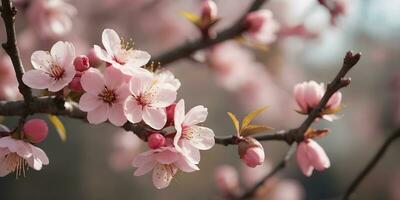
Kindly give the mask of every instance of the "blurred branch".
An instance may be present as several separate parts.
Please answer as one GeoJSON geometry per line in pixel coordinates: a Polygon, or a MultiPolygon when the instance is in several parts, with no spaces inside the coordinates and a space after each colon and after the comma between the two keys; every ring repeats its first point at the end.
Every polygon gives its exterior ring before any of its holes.
{"type": "MultiPolygon", "coordinates": [[[[247,14],[254,11],[259,9],[267,0],[254,0],[254,1],[247,11],[245,12],[239,20],[230,27],[218,33],[215,38],[204,38],[202,37],[174,48],[159,55],[156,56],[151,60],[156,63],[160,62],[162,66],[163,66],[185,57],[187,57],[197,51],[227,40],[232,39],[242,34],[246,30],[245,23],[245,18],[247,14]]],[[[151,63],[153,62],[148,62],[151,63]]]]}
{"type": "Polygon", "coordinates": [[[348,189],[347,189],[343,198],[343,200],[346,200],[350,198],[350,197],[362,181],[362,180],[366,178],[366,177],[376,165],[383,157],[388,148],[396,139],[400,138],[400,129],[399,129],[394,132],[386,139],[384,143],[377,152],[364,169],[357,176],[350,185],[348,189]]]}
{"type": "Polygon", "coordinates": [[[32,99],[32,93],[30,88],[23,83],[22,78],[24,72],[24,68],[21,61],[20,56],[19,50],[17,44],[15,27],[14,23],[17,12],[16,8],[13,6],[10,0],[1,0],[2,4],[1,11],[1,15],[3,19],[6,33],[7,37],[7,41],[4,43],[2,45],[7,54],[9,55],[12,61],[16,75],[17,80],[19,85],[19,92],[23,95],[26,107],[29,107],[29,103],[32,99]]]}
{"type": "MultiPolygon", "coordinates": [[[[350,78],[345,78],[346,75],[352,67],[356,65],[361,57],[360,53],[353,54],[350,50],[345,55],[341,69],[333,80],[333,81],[328,84],[326,91],[319,104],[316,108],[314,108],[303,122],[299,127],[285,132],[270,134],[259,136],[253,137],[259,141],[274,140],[285,141],[290,144],[304,140],[304,134],[315,120],[320,117],[321,117],[321,113],[325,107],[332,95],[340,89],[350,84],[350,78]]],[[[238,140],[236,136],[229,137],[215,137],[216,143],[227,146],[228,145],[236,145],[238,140]]]]}
{"type": "Polygon", "coordinates": [[[289,149],[286,153],[282,160],[278,163],[278,165],[273,168],[271,172],[264,176],[260,181],[238,198],[236,199],[248,199],[254,196],[259,188],[266,183],[266,181],[280,171],[285,168],[290,159],[294,153],[296,149],[295,146],[297,145],[292,144],[289,149]]]}

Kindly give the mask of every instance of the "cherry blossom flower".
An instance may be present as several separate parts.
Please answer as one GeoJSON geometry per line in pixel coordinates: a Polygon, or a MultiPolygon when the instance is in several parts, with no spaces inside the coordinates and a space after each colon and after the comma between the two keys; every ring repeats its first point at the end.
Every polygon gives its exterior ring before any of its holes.
{"type": "Polygon", "coordinates": [[[129,121],[133,123],[137,123],[142,120],[148,125],[155,129],[159,130],[165,125],[167,120],[166,111],[166,107],[170,105],[175,101],[177,93],[174,87],[169,84],[165,84],[159,81],[155,78],[154,74],[148,72],[146,73],[141,73],[137,76],[135,76],[130,80],[129,87],[131,94],[125,102],[124,107],[124,111],[126,116],[129,121]]]}
{"type": "Polygon", "coordinates": [[[317,171],[322,171],[330,167],[330,161],[322,147],[317,143],[310,139],[308,139],[298,144],[297,150],[296,153],[297,162],[302,172],[305,176],[311,176],[314,169],[319,170],[317,171]]]}
{"type": "Polygon", "coordinates": [[[81,83],[82,87],[86,92],[81,97],[79,103],[79,108],[84,111],[88,112],[87,117],[88,121],[93,124],[99,124],[106,121],[107,119],[113,124],[117,126],[122,126],[127,120],[124,114],[123,107],[123,103],[129,94],[128,86],[124,81],[122,72],[112,67],[105,68],[104,76],[98,69],[91,68],[84,73],[81,78],[81,83]]]}
{"type": "Polygon", "coordinates": [[[154,186],[158,189],[166,188],[179,170],[186,172],[192,172],[200,169],[193,163],[183,154],[172,147],[161,147],[161,148],[148,151],[141,154],[136,157],[133,162],[133,166],[137,168],[133,175],[137,176],[141,176],[153,170],[153,174],[152,178],[154,186]]]}
{"type": "Polygon", "coordinates": [[[239,177],[237,171],[232,166],[228,165],[223,165],[218,167],[217,167],[214,174],[215,181],[218,188],[220,190],[227,196],[232,196],[240,191],[239,177]]]}
{"type": "Polygon", "coordinates": [[[74,77],[76,73],[73,62],[75,55],[75,48],[71,43],[60,41],[53,45],[50,52],[42,51],[36,51],[32,54],[31,58],[31,62],[34,69],[26,72],[23,76],[23,82],[28,86],[35,89],[47,89],[52,92],[56,92],[61,90],[71,82],[74,77]]]}
{"type": "Polygon", "coordinates": [[[277,39],[277,33],[279,29],[279,24],[274,20],[273,15],[271,11],[266,9],[262,9],[262,10],[255,11],[250,13],[246,16],[246,24],[248,28],[244,35],[245,37],[251,41],[254,41],[263,44],[269,44],[273,42],[277,39]]]}
{"type": "Polygon", "coordinates": [[[151,58],[150,54],[144,51],[137,50],[133,49],[133,45],[132,43],[121,40],[118,34],[114,30],[110,29],[105,29],[102,34],[102,42],[106,50],[105,52],[101,47],[94,45],[94,50],[97,56],[102,60],[110,64],[114,67],[122,71],[124,74],[131,75],[135,74],[137,72],[142,72],[147,70],[140,67],[147,64],[151,58]]]}
{"type": "MultiPolygon", "coordinates": [[[[294,87],[294,95],[297,103],[300,109],[299,112],[304,114],[308,114],[312,109],[318,106],[321,100],[325,93],[325,88],[323,83],[318,84],[314,81],[308,81],[310,82],[305,82],[298,84],[294,87]]],[[[342,96],[341,92],[335,92],[329,100],[324,109],[328,112],[322,116],[325,120],[331,121],[337,118],[333,113],[337,112],[340,108],[341,100],[342,100],[342,96]]]]}
{"type": "Polygon", "coordinates": [[[160,82],[164,84],[168,84],[173,87],[176,91],[180,88],[181,84],[181,82],[176,78],[175,77],[173,73],[167,70],[164,70],[159,73],[157,73],[155,79],[160,82]]]}
{"type": "Polygon", "coordinates": [[[174,115],[174,122],[176,131],[176,135],[174,137],[174,145],[178,151],[183,151],[188,152],[188,156],[194,163],[198,163],[200,160],[200,154],[199,150],[207,150],[213,147],[215,143],[214,136],[214,132],[209,128],[196,125],[205,121],[208,114],[207,108],[200,105],[193,108],[187,113],[185,115],[185,106],[184,101],[182,98],[176,105],[174,115]]]}
{"type": "Polygon", "coordinates": [[[238,147],[240,157],[244,162],[246,165],[253,168],[264,163],[265,155],[263,147],[256,139],[249,137],[245,137],[239,144],[239,149],[238,147]]]}
{"type": "Polygon", "coordinates": [[[28,19],[32,26],[38,33],[42,38],[57,38],[64,35],[70,31],[72,27],[72,22],[71,17],[73,17],[77,12],[76,8],[69,4],[61,0],[35,0],[30,2],[27,12],[28,19]]]}
{"type": "MultiPolygon", "coordinates": [[[[25,173],[26,165],[36,170],[41,170],[43,165],[48,165],[49,163],[48,157],[46,155],[41,149],[29,143],[25,142],[21,140],[17,140],[9,136],[0,138],[0,177],[3,177],[7,175],[12,172],[16,172],[17,176],[25,173]]],[[[8,128],[1,125],[0,129],[6,129],[1,131],[7,131],[9,132],[8,128]]]]}

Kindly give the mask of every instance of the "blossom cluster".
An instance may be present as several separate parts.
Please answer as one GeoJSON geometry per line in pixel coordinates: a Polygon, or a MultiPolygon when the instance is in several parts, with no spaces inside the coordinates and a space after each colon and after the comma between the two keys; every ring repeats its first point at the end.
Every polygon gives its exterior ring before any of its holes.
{"type": "Polygon", "coordinates": [[[200,150],[209,150],[214,144],[214,134],[211,129],[198,125],[206,120],[209,111],[203,106],[197,106],[185,113],[185,106],[183,98],[176,103],[177,92],[180,87],[180,82],[170,71],[152,71],[145,67],[151,59],[150,54],[144,51],[134,49],[132,42],[124,41],[113,29],[104,29],[102,36],[103,49],[95,44],[93,49],[95,57],[105,63],[100,67],[91,67],[89,58],[85,55],[76,56],[74,47],[72,43],[59,41],[51,48],[50,52],[42,51],[37,51],[32,54],[31,61],[34,69],[26,72],[23,77],[24,83],[34,89],[46,89],[50,92],[66,94],[80,94],[79,107],[82,111],[87,112],[87,121],[92,124],[99,124],[107,121],[116,126],[123,126],[126,122],[147,124],[149,130],[146,137],[150,150],[138,155],[133,162],[133,166],[139,168],[133,173],[137,176],[145,174],[153,169],[153,183],[158,189],[167,187],[178,170],[189,172],[199,170],[197,165],[200,161],[200,150]],[[174,130],[170,132],[163,130],[172,128],[174,130]]]}

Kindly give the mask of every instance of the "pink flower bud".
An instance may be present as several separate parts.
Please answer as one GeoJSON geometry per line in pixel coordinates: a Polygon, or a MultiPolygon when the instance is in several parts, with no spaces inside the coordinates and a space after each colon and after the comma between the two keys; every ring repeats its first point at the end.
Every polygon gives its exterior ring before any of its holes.
{"type": "MultiPolygon", "coordinates": [[[[310,82],[305,82],[298,84],[294,87],[294,96],[298,105],[300,109],[300,112],[307,114],[308,113],[314,108],[318,106],[325,92],[324,84],[322,83],[319,84],[314,81],[308,81],[310,82]]],[[[340,106],[342,97],[342,95],[340,92],[336,92],[330,99],[327,104],[325,109],[336,109],[340,106]]]]}
{"type": "Polygon", "coordinates": [[[269,44],[275,41],[277,32],[279,29],[279,24],[274,20],[273,15],[271,11],[266,9],[262,9],[254,12],[249,13],[246,17],[245,22],[247,29],[245,36],[249,39],[258,42],[262,44],[269,44]]]}
{"type": "Polygon", "coordinates": [[[98,67],[102,64],[102,60],[97,56],[93,48],[91,48],[88,53],[87,56],[92,67],[98,67]]]}
{"type": "Polygon", "coordinates": [[[176,103],[171,104],[170,106],[166,107],[167,120],[166,125],[166,126],[170,126],[174,124],[174,113],[176,105],[176,103]]]}
{"type": "Polygon", "coordinates": [[[151,134],[148,138],[148,144],[149,148],[153,149],[157,149],[161,147],[165,144],[165,138],[162,134],[158,133],[155,133],[151,134]]]}
{"type": "Polygon", "coordinates": [[[217,18],[218,12],[217,6],[215,2],[212,0],[204,0],[201,5],[201,20],[202,24],[206,26],[208,25],[217,18]]]}
{"type": "Polygon", "coordinates": [[[24,134],[31,142],[36,143],[42,142],[47,137],[48,133],[48,128],[47,124],[44,120],[40,119],[31,119],[24,124],[23,129],[24,134]]]}
{"type": "Polygon", "coordinates": [[[83,72],[90,68],[89,59],[86,55],[80,55],[75,58],[73,63],[76,71],[83,72]]]}
{"type": "Polygon", "coordinates": [[[311,176],[314,169],[319,170],[317,171],[322,171],[330,167],[330,161],[322,147],[317,143],[310,139],[308,139],[298,144],[296,155],[296,158],[299,166],[302,172],[305,176],[311,176]]]}
{"type": "Polygon", "coordinates": [[[71,82],[69,84],[69,88],[73,91],[78,92],[82,92],[83,90],[80,80],[81,80],[81,77],[79,76],[75,76],[71,82]]]}
{"type": "Polygon", "coordinates": [[[214,176],[217,187],[227,196],[233,196],[237,191],[238,193],[239,185],[239,180],[237,171],[231,166],[227,165],[223,165],[216,168],[214,176]]]}
{"type": "Polygon", "coordinates": [[[240,158],[244,161],[246,165],[253,168],[257,166],[257,165],[261,165],[264,161],[265,157],[264,150],[262,146],[257,140],[253,138],[248,137],[243,139],[244,140],[239,143],[239,152],[240,158]]]}

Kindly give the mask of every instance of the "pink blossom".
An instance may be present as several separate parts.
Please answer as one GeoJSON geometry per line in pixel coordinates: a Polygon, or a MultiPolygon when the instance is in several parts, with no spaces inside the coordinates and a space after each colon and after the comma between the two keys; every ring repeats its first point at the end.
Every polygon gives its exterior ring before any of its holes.
{"type": "Polygon", "coordinates": [[[244,36],[251,41],[254,41],[263,44],[269,44],[273,42],[277,39],[277,33],[279,29],[279,24],[274,20],[273,15],[271,11],[266,9],[262,9],[248,14],[246,17],[246,24],[248,29],[247,30],[244,36]]]}
{"type": "Polygon", "coordinates": [[[154,74],[148,72],[144,73],[140,73],[140,75],[134,76],[130,81],[129,87],[131,95],[126,99],[124,106],[124,111],[126,116],[129,121],[133,123],[137,123],[143,120],[147,124],[153,128],[158,130],[164,127],[166,123],[167,118],[166,113],[166,107],[170,105],[175,101],[177,93],[175,88],[170,85],[171,84],[166,84],[157,80],[154,74]]]}
{"type": "Polygon", "coordinates": [[[145,65],[149,62],[151,56],[147,52],[133,49],[133,44],[125,41],[121,41],[120,37],[114,30],[110,29],[105,29],[102,34],[102,42],[106,50],[105,52],[101,47],[94,45],[94,50],[97,56],[102,60],[110,64],[114,67],[122,71],[124,74],[131,75],[136,74],[134,73],[138,72],[148,71],[141,67],[145,65]]]}
{"type": "Polygon", "coordinates": [[[264,161],[265,157],[263,146],[255,139],[250,137],[245,137],[239,144],[239,149],[238,147],[240,157],[244,162],[246,165],[253,168],[259,165],[262,165],[264,161]]]}
{"type": "Polygon", "coordinates": [[[42,38],[57,38],[63,36],[71,30],[72,26],[72,22],[71,17],[73,17],[77,12],[76,8],[69,4],[61,0],[35,0],[30,2],[27,12],[28,19],[32,26],[38,33],[42,38]]]}
{"type": "Polygon", "coordinates": [[[206,26],[210,25],[212,22],[216,20],[218,13],[218,9],[216,3],[212,0],[203,0],[202,4],[201,5],[201,23],[203,27],[206,26]]]}
{"type": "Polygon", "coordinates": [[[148,144],[149,148],[154,149],[156,149],[162,147],[165,143],[165,138],[162,134],[158,133],[152,133],[148,138],[148,144]]]}
{"type": "Polygon", "coordinates": [[[93,124],[99,124],[106,121],[107,119],[116,126],[122,126],[127,120],[123,111],[123,103],[129,94],[128,86],[125,83],[123,79],[123,74],[118,70],[111,67],[105,68],[104,77],[99,70],[92,68],[86,71],[81,78],[81,85],[86,92],[81,97],[79,103],[79,108],[84,111],[88,112],[87,117],[88,121],[93,124]]]}
{"type": "Polygon", "coordinates": [[[133,166],[137,168],[133,175],[137,176],[141,176],[153,170],[153,174],[152,178],[154,186],[158,189],[166,188],[174,177],[178,170],[178,169],[185,172],[192,172],[200,169],[193,163],[183,154],[179,152],[173,147],[161,147],[161,148],[148,151],[141,154],[136,157],[133,162],[133,166]]]}
{"type": "Polygon", "coordinates": [[[239,179],[237,171],[232,166],[228,165],[224,165],[217,167],[214,174],[214,178],[217,186],[225,195],[230,196],[238,192],[240,188],[239,181],[239,179]]]}
{"type": "Polygon", "coordinates": [[[19,175],[25,172],[25,165],[26,163],[32,168],[36,170],[41,170],[43,165],[48,165],[49,163],[48,157],[46,155],[41,149],[29,143],[19,140],[14,139],[10,136],[0,138],[0,176],[3,177],[14,171],[19,175]]]}
{"type": "Polygon", "coordinates": [[[36,143],[42,142],[47,137],[48,133],[48,126],[46,122],[44,120],[40,119],[31,119],[24,124],[23,128],[24,136],[28,138],[31,142],[36,143]]]}
{"type": "Polygon", "coordinates": [[[173,73],[167,70],[164,70],[156,74],[155,79],[159,82],[163,84],[167,84],[171,86],[176,91],[180,88],[181,84],[179,80],[176,78],[175,77],[173,73]]]}
{"type": "Polygon", "coordinates": [[[123,130],[119,130],[118,132],[114,134],[112,142],[112,150],[111,154],[109,158],[109,164],[111,168],[117,171],[119,171],[124,170],[130,168],[132,164],[132,162],[139,152],[141,148],[142,144],[142,142],[137,136],[137,135],[131,132],[127,132],[123,130]]]}
{"type": "Polygon", "coordinates": [[[23,82],[28,86],[35,89],[47,89],[52,92],[56,92],[62,89],[69,84],[72,80],[76,73],[75,69],[73,65],[73,61],[75,56],[75,48],[71,43],[67,42],[62,42],[60,41],[53,45],[50,52],[42,51],[36,51],[32,54],[31,58],[31,62],[34,69],[26,72],[23,76],[23,82]]]}
{"type": "MultiPolygon", "coordinates": [[[[314,108],[318,106],[321,100],[325,93],[324,83],[319,84],[314,81],[308,81],[310,82],[305,82],[295,85],[294,90],[294,95],[297,103],[300,109],[299,112],[306,114],[310,112],[314,108]]],[[[324,109],[329,109],[333,114],[338,108],[339,110],[341,104],[342,96],[341,92],[335,92],[329,100],[324,109]]],[[[327,114],[322,117],[325,119],[331,121],[337,117],[331,114],[327,114]]]]}
{"type": "Polygon", "coordinates": [[[182,98],[176,105],[174,113],[174,122],[176,131],[176,135],[174,137],[174,145],[178,151],[184,151],[188,152],[189,157],[194,163],[198,163],[200,160],[200,154],[199,150],[207,150],[213,147],[215,143],[214,136],[214,132],[209,128],[196,125],[203,122],[207,119],[208,112],[206,107],[200,105],[193,108],[187,113],[185,115],[185,106],[184,101],[182,98]]]}
{"type": "Polygon", "coordinates": [[[330,161],[322,147],[317,143],[310,139],[308,139],[304,141],[299,143],[297,149],[296,156],[298,164],[301,170],[305,176],[311,176],[314,169],[319,170],[317,171],[322,171],[330,167],[330,161]]]}

